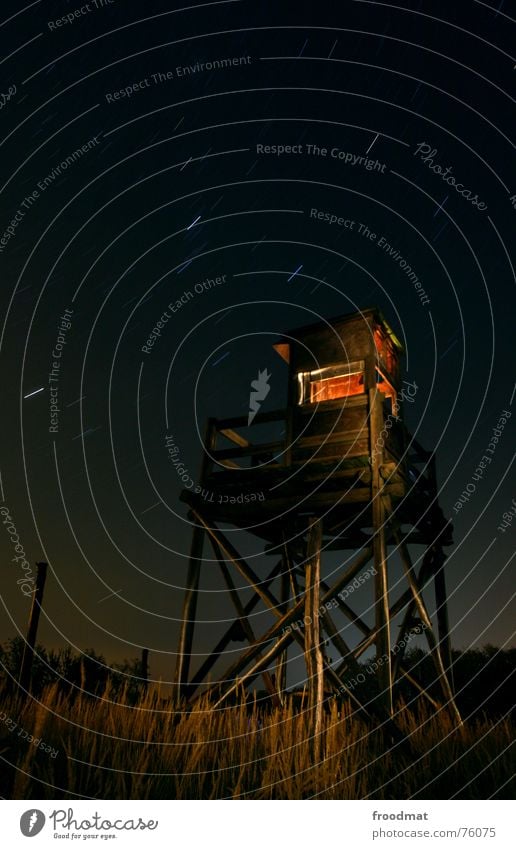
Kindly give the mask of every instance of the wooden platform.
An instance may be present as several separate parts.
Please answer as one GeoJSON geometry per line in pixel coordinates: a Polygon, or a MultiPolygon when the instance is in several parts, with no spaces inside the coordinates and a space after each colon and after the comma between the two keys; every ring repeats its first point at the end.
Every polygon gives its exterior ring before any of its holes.
{"type": "MultiPolygon", "coordinates": [[[[373,525],[371,497],[371,469],[368,456],[344,461],[339,465],[334,463],[311,463],[303,467],[271,465],[246,469],[228,469],[209,473],[205,478],[199,492],[184,490],[180,498],[202,514],[207,520],[246,529],[251,527],[254,534],[272,543],[280,542],[286,529],[302,521],[303,515],[317,516],[322,519],[324,533],[335,539],[334,547],[355,548],[367,539],[367,529],[373,525]]],[[[384,485],[383,493],[390,498],[401,524],[410,525],[413,533],[412,541],[428,542],[430,535],[430,520],[422,521],[420,529],[413,531],[413,515],[422,516],[429,509],[434,495],[429,489],[424,475],[415,481],[401,471],[399,466],[392,462],[383,465],[381,469],[384,485]]]]}

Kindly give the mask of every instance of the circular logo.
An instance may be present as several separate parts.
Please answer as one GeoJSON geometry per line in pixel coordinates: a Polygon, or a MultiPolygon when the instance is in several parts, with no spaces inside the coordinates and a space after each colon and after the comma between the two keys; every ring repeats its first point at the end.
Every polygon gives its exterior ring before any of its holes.
{"type": "Polygon", "coordinates": [[[37,809],[30,809],[23,813],[20,819],[20,829],[23,835],[27,837],[33,837],[40,833],[44,826],[46,817],[43,812],[37,809]]]}

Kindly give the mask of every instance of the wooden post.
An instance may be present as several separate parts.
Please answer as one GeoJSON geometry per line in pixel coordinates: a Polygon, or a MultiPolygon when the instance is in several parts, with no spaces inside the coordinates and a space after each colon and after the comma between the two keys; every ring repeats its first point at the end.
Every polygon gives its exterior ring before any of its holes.
{"type": "Polygon", "coordinates": [[[37,570],[36,584],[33,596],[29,619],[28,629],[22,658],[19,683],[21,688],[27,693],[30,687],[33,657],[43,596],[47,573],[48,564],[45,562],[40,562],[36,564],[37,570]]]}
{"type": "MultiPolygon", "coordinates": [[[[286,649],[279,657],[276,666],[276,688],[280,699],[282,700],[287,686],[287,672],[288,654],[286,649]]],[[[282,559],[282,570],[280,578],[280,588],[281,612],[284,613],[287,609],[290,596],[289,565],[285,554],[282,559]]]]}
{"type": "MultiPolygon", "coordinates": [[[[222,553],[217,543],[211,538],[211,543],[216,557],[238,617],[238,621],[242,629],[250,644],[253,644],[256,640],[255,635],[238,594],[228,568],[223,558],[222,553]]],[[[265,670],[262,673],[263,682],[267,691],[271,697],[272,703],[275,707],[281,707],[281,701],[278,695],[276,686],[269,672],[265,670]]]]}
{"type": "Polygon", "coordinates": [[[434,585],[436,605],[436,611],[439,641],[439,649],[447,676],[449,680],[452,691],[454,690],[453,673],[453,666],[449,630],[449,623],[447,605],[447,597],[444,567],[445,557],[442,551],[437,556],[437,568],[434,577],[434,585]]]}
{"type": "MultiPolygon", "coordinates": [[[[249,685],[261,672],[275,660],[284,649],[285,643],[291,642],[293,638],[291,634],[283,634],[274,642],[261,653],[262,645],[260,641],[260,651],[257,651],[253,646],[249,651],[255,659],[260,655],[249,669],[240,677],[232,676],[229,680],[229,687],[219,696],[217,701],[213,704],[212,709],[215,710],[219,707],[234,693],[241,692],[244,687],[249,685]]],[[[220,681],[216,685],[212,685],[210,692],[219,691],[219,687],[220,681]]]]}
{"type": "Polygon", "coordinates": [[[383,482],[381,476],[381,464],[384,450],[380,447],[380,435],[383,425],[383,417],[381,397],[376,388],[369,391],[370,445],[372,470],[371,491],[374,562],[375,570],[375,626],[376,634],[375,641],[377,656],[380,665],[378,671],[379,699],[390,716],[393,712],[392,695],[392,680],[390,638],[390,624],[385,533],[386,513],[382,494],[383,482]]]}
{"type": "Polygon", "coordinates": [[[323,655],[321,647],[321,633],[319,617],[320,599],[320,553],[322,538],[322,522],[314,517],[309,526],[307,536],[305,574],[305,604],[304,608],[305,616],[305,656],[308,679],[308,705],[309,713],[313,718],[313,745],[314,761],[318,762],[320,758],[322,723],[322,707],[324,695],[324,674],[323,655]]]}
{"type": "Polygon", "coordinates": [[[425,635],[441,686],[447,705],[452,716],[456,721],[458,726],[462,727],[462,720],[454,698],[453,692],[445,669],[440,651],[432,629],[432,624],[424,601],[414,575],[409,553],[404,543],[399,546],[403,565],[417,610],[425,628],[425,635]]]}
{"type": "MultiPolygon", "coordinates": [[[[234,681],[248,665],[263,649],[265,645],[273,640],[277,641],[273,651],[267,651],[267,657],[272,660],[295,639],[304,642],[296,629],[286,630],[296,619],[303,616],[304,599],[300,598],[297,602],[284,613],[255,644],[244,651],[231,665],[225,672],[218,675],[218,684],[210,686],[209,691],[218,688],[221,682],[234,681]]],[[[366,548],[357,557],[331,588],[327,590],[321,600],[321,606],[335,597],[344,586],[359,572],[372,556],[371,548],[366,548]]],[[[221,701],[235,689],[236,684],[228,690],[221,701]]],[[[247,678],[247,673],[242,677],[238,679],[240,683],[247,678]]],[[[274,607],[273,612],[279,613],[278,609],[274,607]]],[[[327,668],[326,672],[330,675],[331,669],[327,668]]],[[[253,670],[252,675],[259,674],[253,670]]]]}
{"type": "MultiPolygon", "coordinates": [[[[198,518],[194,518],[195,524],[193,532],[192,541],[182,613],[182,620],[176,665],[175,682],[176,699],[178,704],[189,690],[188,683],[196,613],[205,528],[196,523],[198,518]]],[[[207,476],[213,465],[212,456],[217,444],[217,420],[213,418],[208,418],[204,436],[204,447],[200,471],[200,482],[203,487],[207,476]]]]}
{"type": "MultiPolygon", "coordinates": [[[[452,691],[454,691],[453,671],[451,647],[449,632],[449,624],[447,604],[447,597],[444,566],[446,557],[438,540],[432,547],[434,566],[434,586],[439,643],[438,647],[442,660],[452,691]]],[[[437,500],[438,485],[435,453],[432,453],[429,463],[429,477],[437,500]]],[[[437,510],[437,503],[433,506],[437,510]]]]}
{"type": "MultiPolygon", "coordinates": [[[[190,696],[198,687],[200,683],[204,680],[233,638],[234,628],[237,624],[239,620],[235,620],[235,622],[227,629],[210,654],[199,668],[191,680],[189,686],[189,692],[190,696]]],[[[244,606],[244,611],[246,615],[252,612],[260,600],[260,597],[255,593],[244,606]]],[[[279,561],[263,582],[263,586],[268,587],[272,582],[281,568],[281,561],[279,561]]]]}
{"type": "Polygon", "coordinates": [[[182,613],[182,620],[176,665],[175,681],[176,685],[176,698],[178,703],[186,695],[190,666],[199,584],[204,535],[204,529],[196,525],[194,529],[187,577],[187,581],[182,613]]]}

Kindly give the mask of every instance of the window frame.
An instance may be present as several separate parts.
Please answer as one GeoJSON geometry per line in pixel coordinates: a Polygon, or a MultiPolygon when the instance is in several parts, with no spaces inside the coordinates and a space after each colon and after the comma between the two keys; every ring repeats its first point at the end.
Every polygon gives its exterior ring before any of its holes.
{"type": "Polygon", "coordinates": [[[363,394],[365,395],[365,360],[357,360],[352,362],[342,363],[335,365],[328,366],[310,371],[301,371],[297,373],[298,393],[298,398],[297,402],[298,406],[314,405],[321,404],[330,403],[347,398],[358,397],[363,394]],[[350,377],[356,374],[361,374],[364,382],[364,388],[362,393],[356,393],[352,395],[344,395],[329,399],[312,401],[310,397],[310,388],[313,383],[331,379],[332,378],[343,378],[350,377]]]}

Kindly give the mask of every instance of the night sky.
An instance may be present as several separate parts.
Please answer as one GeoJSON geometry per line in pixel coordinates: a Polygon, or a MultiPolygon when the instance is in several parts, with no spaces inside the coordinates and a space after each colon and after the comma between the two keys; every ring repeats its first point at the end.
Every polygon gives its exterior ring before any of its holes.
{"type": "MultiPolygon", "coordinates": [[[[185,4],[165,2],[11,2],[2,2],[0,289],[2,321],[0,359],[2,398],[0,471],[2,586],[1,641],[25,631],[30,602],[19,581],[24,574],[5,524],[11,519],[28,562],[47,560],[50,566],[38,641],[48,647],[92,648],[114,661],[150,649],[151,676],[171,680],[192,529],[164,440],[172,433],[187,471],[196,480],[206,417],[248,415],[250,383],[265,367],[272,376],[262,412],[285,406],[287,367],[272,348],[283,331],[374,305],[380,308],[405,346],[404,377],[418,386],[413,403],[405,406],[405,422],[425,447],[436,448],[441,504],[456,529],[446,568],[453,646],[514,645],[513,488],[511,474],[514,440],[514,230],[516,203],[513,146],[514,23],[510,3],[456,2],[252,2],[246,0],[185,4]],[[408,263],[422,283],[423,297],[404,271],[408,263]],[[494,431],[498,441],[478,474],[494,431]]],[[[214,563],[205,564],[195,652],[208,651],[233,617],[214,563]]],[[[272,564],[253,537],[238,534],[238,543],[260,575],[272,564]]],[[[369,622],[371,598],[364,591],[353,602],[369,622]]],[[[252,627],[264,631],[271,618],[257,607],[252,627]]]]}

